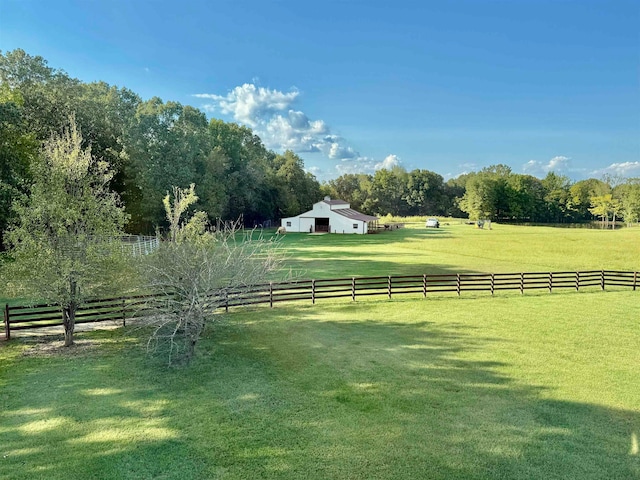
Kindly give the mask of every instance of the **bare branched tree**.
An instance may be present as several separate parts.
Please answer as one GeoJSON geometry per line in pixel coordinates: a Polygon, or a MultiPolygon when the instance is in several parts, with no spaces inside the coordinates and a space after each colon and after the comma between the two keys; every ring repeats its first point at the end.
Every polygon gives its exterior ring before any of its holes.
{"type": "MultiPolygon", "coordinates": [[[[148,351],[168,355],[169,364],[188,363],[194,354],[195,347],[206,326],[215,320],[217,311],[224,305],[226,295],[231,290],[263,282],[279,268],[281,260],[277,241],[266,239],[259,231],[245,231],[239,228],[239,223],[227,224],[224,228],[214,232],[207,229],[206,215],[202,212],[196,212],[188,223],[180,224],[174,219],[171,235],[172,241],[163,242],[158,250],[143,261],[144,276],[148,279],[146,288],[160,295],[148,301],[146,308],[150,314],[144,317],[153,330],[148,343],[148,351]]],[[[167,209],[167,213],[177,211],[174,207],[167,209]]]]}

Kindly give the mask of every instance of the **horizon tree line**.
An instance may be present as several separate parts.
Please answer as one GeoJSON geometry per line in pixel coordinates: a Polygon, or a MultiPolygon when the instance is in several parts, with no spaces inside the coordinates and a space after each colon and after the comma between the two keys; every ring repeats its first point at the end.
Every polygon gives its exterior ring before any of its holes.
{"type": "Polygon", "coordinates": [[[327,195],[349,201],[353,208],[372,215],[420,216],[431,215],[490,219],[496,221],[568,223],[621,218],[628,224],[637,222],[640,215],[640,179],[604,178],[573,182],[567,177],[551,172],[543,179],[515,173],[506,165],[496,165],[446,181],[437,173],[423,169],[408,171],[400,167],[379,170],[372,174],[349,174],[321,183],[305,169],[303,159],[292,151],[278,153],[268,149],[250,128],[216,119],[209,120],[200,109],[155,97],[144,101],[135,92],[99,81],[87,83],[71,77],[62,70],[51,68],[43,58],[18,49],[0,54],[0,230],[0,246],[4,247],[4,232],[17,221],[13,203],[32,193],[34,160],[42,154],[42,146],[54,135],[61,135],[72,115],[83,138],[82,148],[90,147],[93,156],[108,165],[113,174],[108,186],[121,198],[129,220],[125,228],[128,233],[149,234],[168,227],[161,201],[174,185],[184,189],[194,182],[199,186],[197,209],[206,213],[210,219],[235,220],[241,216],[247,226],[263,225],[303,212],[327,195]]]}

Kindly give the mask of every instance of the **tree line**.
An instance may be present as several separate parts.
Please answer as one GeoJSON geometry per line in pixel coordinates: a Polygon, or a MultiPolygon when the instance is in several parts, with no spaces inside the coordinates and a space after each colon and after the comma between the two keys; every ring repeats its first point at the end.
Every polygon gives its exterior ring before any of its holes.
{"type": "Polygon", "coordinates": [[[310,173],[305,171],[303,159],[293,152],[278,153],[268,149],[250,128],[207,117],[200,109],[155,97],[144,102],[135,92],[99,81],[87,83],[71,77],[65,71],[49,67],[45,59],[18,49],[0,55],[0,236],[14,222],[16,213],[10,206],[18,198],[29,195],[33,180],[32,163],[42,152],[42,145],[53,136],[62,134],[72,114],[83,139],[83,149],[90,146],[92,155],[107,163],[113,175],[109,185],[122,201],[129,219],[125,228],[129,233],[150,234],[168,226],[161,201],[174,185],[184,188],[195,182],[198,186],[198,208],[212,219],[234,220],[242,216],[246,226],[265,224],[306,211],[325,195],[349,201],[354,208],[369,214],[465,216],[495,220],[564,223],[623,217],[628,223],[637,222],[640,215],[640,180],[608,178],[572,182],[566,177],[551,172],[543,179],[515,173],[503,165],[496,165],[446,181],[438,173],[421,169],[409,171],[399,167],[379,170],[372,174],[346,174],[322,184],[310,173]]]}
{"type": "Polygon", "coordinates": [[[215,119],[208,121],[204,113],[196,108],[156,98],[144,101],[133,91],[100,82],[85,83],[49,66],[42,57],[30,55],[19,49],[0,54],[0,217],[0,231],[4,232],[15,219],[10,205],[20,196],[29,195],[33,177],[30,167],[42,152],[42,145],[52,137],[62,135],[72,114],[83,139],[83,148],[90,147],[93,156],[107,163],[114,174],[109,186],[122,200],[129,218],[126,228],[130,233],[154,233],[158,226],[167,227],[162,200],[173,185],[185,188],[194,183],[198,184],[199,198],[197,207],[211,218],[236,219],[241,216],[249,226],[300,213],[322,197],[319,183],[312,174],[305,172],[303,160],[291,150],[281,154],[269,150],[249,128],[215,119]]]}
{"type": "Polygon", "coordinates": [[[407,171],[400,167],[377,171],[374,175],[360,174],[347,174],[329,182],[322,187],[331,194],[351,202],[352,207],[374,215],[384,215],[388,213],[401,216],[426,215],[465,217],[475,220],[483,219],[506,222],[577,223],[601,219],[605,227],[609,220],[623,219],[627,224],[637,223],[640,218],[640,178],[626,178],[606,176],[602,179],[593,178],[574,182],[565,176],[550,172],[542,179],[529,175],[514,173],[507,165],[494,165],[475,172],[461,175],[445,182],[439,174],[425,170],[407,171]]]}

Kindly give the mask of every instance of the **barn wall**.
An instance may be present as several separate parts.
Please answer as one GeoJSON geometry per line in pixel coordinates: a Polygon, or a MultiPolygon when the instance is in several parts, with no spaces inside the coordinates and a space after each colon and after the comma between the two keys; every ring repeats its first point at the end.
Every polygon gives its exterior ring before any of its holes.
{"type": "Polygon", "coordinates": [[[363,233],[363,224],[364,222],[347,218],[347,217],[333,213],[331,213],[330,218],[331,233],[350,234],[362,234],[366,232],[366,225],[364,229],[365,231],[363,233]],[[354,223],[358,225],[358,228],[353,228],[354,223]]]}
{"type": "Polygon", "coordinates": [[[298,217],[290,217],[286,218],[281,219],[281,227],[285,228],[287,232],[299,232],[300,230],[300,218],[298,217]],[[287,223],[289,223],[292,225],[287,225],[287,223]]]}
{"type": "MultiPolygon", "coordinates": [[[[329,221],[331,233],[348,234],[366,234],[368,230],[367,223],[362,221],[350,219],[333,212],[331,206],[323,202],[319,202],[314,205],[312,210],[295,217],[282,218],[281,225],[289,232],[306,232],[315,231],[315,218],[329,218],[329,221]],[[358,224],[357,228],[353,228],[353,224],[358,224]],[[287,226],[287,222],[291,222],[291,226],[287,226]]],[[[344,208],[344,204],[339,207],[344,208]]]]}

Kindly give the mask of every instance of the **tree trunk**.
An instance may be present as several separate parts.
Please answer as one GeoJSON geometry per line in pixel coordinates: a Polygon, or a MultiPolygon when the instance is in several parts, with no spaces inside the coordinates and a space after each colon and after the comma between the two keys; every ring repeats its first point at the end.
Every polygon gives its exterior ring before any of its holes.
{"type": "Polygon", "coordinates": [[[63,306],[64,343],[65,348],[74,344],[73,336],[75,327],[75,316],[78,305],[75,299],[77,292],[77,285],[75,280],[70,280],[70,295],[72,299],[69,304],[63,306]]]}
{"type": "Polygon", "coordinates": [[[64,346],[67,347],[73,345],[73,337],[75,325],[75,315],[77,307],[73,301],[70,305],[63,307],[63,314],[64,336],[64,346]]]}

